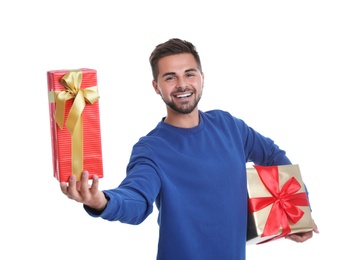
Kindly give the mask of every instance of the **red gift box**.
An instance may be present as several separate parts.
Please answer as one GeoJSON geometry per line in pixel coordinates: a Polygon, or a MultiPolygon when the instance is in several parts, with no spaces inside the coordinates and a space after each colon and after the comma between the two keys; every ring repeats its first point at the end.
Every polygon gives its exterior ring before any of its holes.
{"type": "Polygon", "coordinates": [[[308,198],[298,165],[270,166],[260,166],[254,165],[254,168],[247,168],[248,198],[249,213],[248,219],[247,244],[260,244],[286,237],[290,234],[311,231],[314,225],[308,200],[308,198]]]}
{"type": "Polygon", "coordinates": [[[97,82],[97,72],[93,69],[81,69],[77,70],[52,70],[47,72],[50,119],[50,121],[53,167],[54,177],[61,182],[67,182],[72,172],[79,180],[83,170],[88,170],[89,174],[89,179],[92,179],[94,174],[101,178],[103,177],[103,168],[102,155],[101,136],[97,82]]]}

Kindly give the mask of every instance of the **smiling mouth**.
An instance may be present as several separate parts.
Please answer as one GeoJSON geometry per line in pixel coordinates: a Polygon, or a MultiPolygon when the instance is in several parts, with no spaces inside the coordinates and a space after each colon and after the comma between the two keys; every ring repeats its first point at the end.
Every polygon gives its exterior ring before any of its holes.
{"type": "Polygon", "coordinates": [[[194,93],[186,93],[182,94],[174,95],[174,97],[179,98],[185,98],[189,97],[194,93]]]}

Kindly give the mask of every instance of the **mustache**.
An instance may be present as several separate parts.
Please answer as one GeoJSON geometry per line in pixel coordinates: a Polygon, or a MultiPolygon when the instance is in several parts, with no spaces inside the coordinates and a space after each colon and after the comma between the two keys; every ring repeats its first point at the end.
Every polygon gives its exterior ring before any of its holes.
{"type": "Polygon", "coordinates": [[[174,92],[172,94],[176,95],[174,94],[178,94],[186,92],[196,92],[192,89],[188,88],[179,88],[174,92]]]}

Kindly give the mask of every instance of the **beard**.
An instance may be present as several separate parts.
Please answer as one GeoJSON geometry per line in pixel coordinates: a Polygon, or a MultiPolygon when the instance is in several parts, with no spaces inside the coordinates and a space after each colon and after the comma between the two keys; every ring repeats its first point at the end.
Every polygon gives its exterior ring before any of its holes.
{"type": "Polygon", "coordinates": [[[181,102],[178,106],[174,101],[165,100],[162,96],[164,103],[174,111],[181,114],[190,114],[197,106],[201,98],[202,94],[200,95],[199,95],[197,99],[195,99],[193,103],[190,104],[189,101],[182,103],[181,102]]]}

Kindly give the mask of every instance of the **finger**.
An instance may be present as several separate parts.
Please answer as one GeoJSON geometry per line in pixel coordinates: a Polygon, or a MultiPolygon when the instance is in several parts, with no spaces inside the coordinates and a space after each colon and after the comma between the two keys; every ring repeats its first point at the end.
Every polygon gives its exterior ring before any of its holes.
{"type": "Polygon", "coordinates": [[[290,237],[293,241],[297,242],[301,242],[300,243],[305,241],[311,238],[313,233],[311,232],[313,231],[309,231],[309,232],[295,234],[291,234],[290,237]]]}
{"type": "Polygon", "coordinates": [[[97,192],[99,188],[99,179],[97,175],[93,175],[93,177],[91,189],[91,193],[93,194],[97,192]]]}
{"type": "Polygon", "coordinates": [[[83,201],[89,200],[91,195],[90,192],[90,186],[88,182],[89,180],[89,175],[88,171],[83,171],[79,185],[80,185],[80,190],[83,201]]]}
{"type": "Polygon", "coordinates": [[[66,194],[69,198],[74,199],[78,197],[78,193],[77,186],[76,176],[72,174],[69,179],[68,184],[67,190],[67,194],[66,194]]]}
{"type": "Polygon", "coordinates": [[[314,226],[313,230],[315,233],[319,233],[319,230],[316,224],[315,223],[314,221],[314,226]]]}
{"type": "Polygon", "coordinates": [[[303,234],[302,237],[301,235],[298,242],[304,242],[311,238],[313,236],[311,234],[313,233],[305,233],[307,234],[303,234]]]}
{"type": "Polygon", "coordinates": [[[68,186],[66,182],[61,182],[60,184],[60,188],[63,194],[67,195],[68,191],[67,190],[68,186]]]}
{"type": "Polygon", "coordinates": [[[83,171],[81,177],[79,184],[80,188],[81,191],[85,191],[89,189],[89,183],[88,185],[89,176],[88,178],[89,174],[88,171],[83,171]]]}
{"type": "Polygon", "coordinates": [[[301,236],[293,234],[292,234],[287,237],[287,238],[295,242],[296,242],[300,243],[304,241],[302,240],[301,236]]]}

